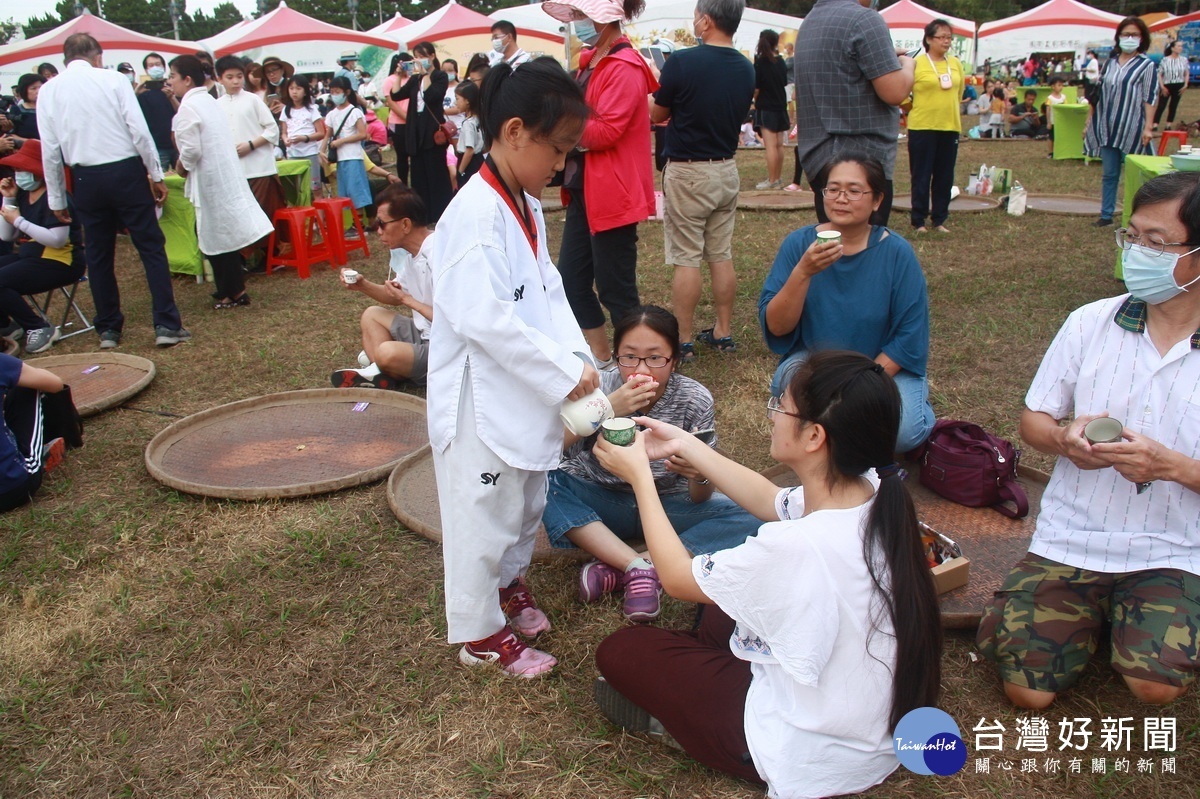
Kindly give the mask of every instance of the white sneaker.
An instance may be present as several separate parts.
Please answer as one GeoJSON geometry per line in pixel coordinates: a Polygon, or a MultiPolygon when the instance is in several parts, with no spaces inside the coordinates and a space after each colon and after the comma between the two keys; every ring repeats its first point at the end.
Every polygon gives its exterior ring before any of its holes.
{"type": "Polygon", "coordinates": [[[371,366],[371,360],[364,351],[360,351],[357,357],[357,361],[362,369],[371,366]]]}

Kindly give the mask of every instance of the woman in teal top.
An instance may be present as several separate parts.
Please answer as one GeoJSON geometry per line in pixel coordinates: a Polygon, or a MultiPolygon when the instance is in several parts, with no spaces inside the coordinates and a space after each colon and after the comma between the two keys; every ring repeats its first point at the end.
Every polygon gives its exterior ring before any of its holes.
{"type": "Polygon", "coordinates": [[[758,304],[760,321],[768,347],[782,357],[770,387],[774,396],[780,395],[793,369],[814,350],[851,349],[874,359],[892,375],[902,395],[902,417],[895,452],[906,452],[924,442],[936,421],[928,399],[927,365],[929,344],[928,297],[923,273],[908,241],[886,228],[870,225],[870,216],[880,203],[887,185],[882,166],[870,157],[847,154],[837,157],[829,168],[825,199],[831,222],[799,229],[785,238],[762,290],[758,304]],[[831,243],[817,239],[820,232],[840,232],[840,241],[831,243]]]}

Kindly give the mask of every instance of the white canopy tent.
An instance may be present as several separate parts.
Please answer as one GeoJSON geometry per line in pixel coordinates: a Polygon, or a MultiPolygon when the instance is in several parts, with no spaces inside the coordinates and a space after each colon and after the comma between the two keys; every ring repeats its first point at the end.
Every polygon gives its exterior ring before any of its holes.
{"type": "Polygon", "coordinates": [[[1124,17],[1093,8],[1075,0],[1050,0],[1042,5],[1011,17],[982,24],[978,31],[976,60],[979,64],[988,59],[997,62],[1025,59],[1033,52],[1060,52],[1073,51],[1077,56],[1098,43],[1111,42],[1117,25],[1124,17]]]}
{"type": "Polygon", "coordinates": [[[64,67],[62,56],[62,44],[70,36],[77,33],[89,33],[100,43],[104,50],[104,65],[111,68],[122,62],[130,62],[140,74],[142,59],[150,52],[157,52],[169,60],[178,55],[193,53],[204,48],[196,42],[155,37],[129,30],[94,15],[85,8],[83,13],[60,26],[37,36],[0,47],[0,86],[6,91],[15,84],[22,74],[35,72],[38,64],[48,61],[61,71],[64,67]]]}
{"type": "Polygon", "coordinates": [[[259,18],[242,22],[200,43],[216,57],[227,55],[247,56],[259,62],[268,56],[275,56],[292,64],[299,73],[333,72],[337,67],[337,59],[343,50],[355,50],[359,55],[358,60],[361,66],[374,74],[387,67],[387,60],[395,50],[395,42],[367,32],[350,30],[317,20],[287,7],[286,2],[280,2],[277,8],[259,18]]]}
{"type": "MultiPolygon", "coordinates": [[[[636,46],[647,46],[655,39],[660,38],[673,41],[686,40],[690,43],[696,0],[648,0],[645,11],[625,28],[636,46]]],[[[782,40],[795,40],[787,34],[796,32],[803,22],[802,18],[747,7],[744,12],[742,20],[734,37],[735,48],[753,55],[760,34],[763,30],[770,29],[780,33],[782,40]]]]}

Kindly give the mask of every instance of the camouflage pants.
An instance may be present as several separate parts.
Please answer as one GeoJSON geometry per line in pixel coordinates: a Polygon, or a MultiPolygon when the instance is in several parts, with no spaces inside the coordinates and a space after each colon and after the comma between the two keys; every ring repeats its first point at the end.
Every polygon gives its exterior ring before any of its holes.
{"type": "Polygon", "coordinates": [[[1103,573],[1067,566],[1029,553],[1015,566],[985,612],[976,641],[984,656],[997,663],[1004,681],[1035,690],[1058,692],[1074,684],[1095,651],[1103,623],[1111,620],[1112,667],[1122,675],[1179,687],[1192,683],[1200,666],[1200,576],[1177,570],[1160,569],[1123,573],[1103,573]]]}

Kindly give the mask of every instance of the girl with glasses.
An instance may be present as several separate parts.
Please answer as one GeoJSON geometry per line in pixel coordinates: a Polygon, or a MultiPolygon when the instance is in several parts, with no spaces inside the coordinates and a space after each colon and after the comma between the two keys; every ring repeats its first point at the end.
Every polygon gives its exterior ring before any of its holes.
{"type": "MultiPolygon", "coordinates": [[[[623,616],[633,622],[650,622],[660,614],[661,585],[652,561],[628,542],[644,536],[636,501],[627,482],[599,465],[593,453],[598,436],[581,439],[564,430],[566,453],[558,469],[550,473],[549,491],[543,521],[551,544],[556,547],[579,547],[594,556],[580,571],[579,596],[582,602],[595,602],[609,592],[623,591],[623,616]]],[[[601,389],[607,394],[617,416],[643,415],[691,431],[713,429],[714,405],[712,394],[700,383],[675,371],[679,356],[678,322],[672,314],[657,306],[641,306],[617,322],[612,345],[617,369],[601,372],[601,389]]],[[[716,494],[708,480],[683,457],[674,457],[651,464],[656,492],[689,551],[700,554],[737,545],[756,532],[759,522],[724,495],[716,494]]]]}
{"type": "Polygon", "coordinates": [[[771,384],[771,395],[781,396],[790,372],[815,349],[834,347],[858,352],[876,361],[892,376],[900,390],[902,409],[899,437],[893,443],[896,452],[905,452],[924,442],[936,421],[928,398],[927,365],[929,345],[928,295],[924,276],[909,242],[884,227],[871,225],[871,214],[881,203],[887,183],[880,162],[865,156],[841,155],[830,165],[824,191],[829,222],[796,230],[784,240],[762,290],[758,304],[760,321],[768,347],[782,357],[771,384]],[[818,236],[822,233],[840,234],[840,240],[826,240],[818,236]]]}
{"type": "Polygon", "coordinates": [[[605,717],[626,730],[668,736],[700,763],[766,786],[771,797],[828,796],[861,792],[882,781],[898,767],[891,734],[907,711],[938,703],[942,641],[937,597],[922,549],[914,507],[891,453],[900,420],[900,398],[894,383],[877,363],[855,352],[817,352],[793,374],[772,418],[771,455],[792,469],[802,487],[780,489],[772,481],[719,455],[679,428],[651,418],[634,418],[648,428],[629,448],[597,443],[598,462],[632,486],[650,551],[667,592],[680,600],[702,603],[705,611],[695,632],[629,626],[609,636],[597,649],[596,698],[605,717]],[[732,549],[691,557],[660,503],[649,466],[657,459],[681,457],[710,476],[717,487],[765,522],[755,537],[732,549]]]}

